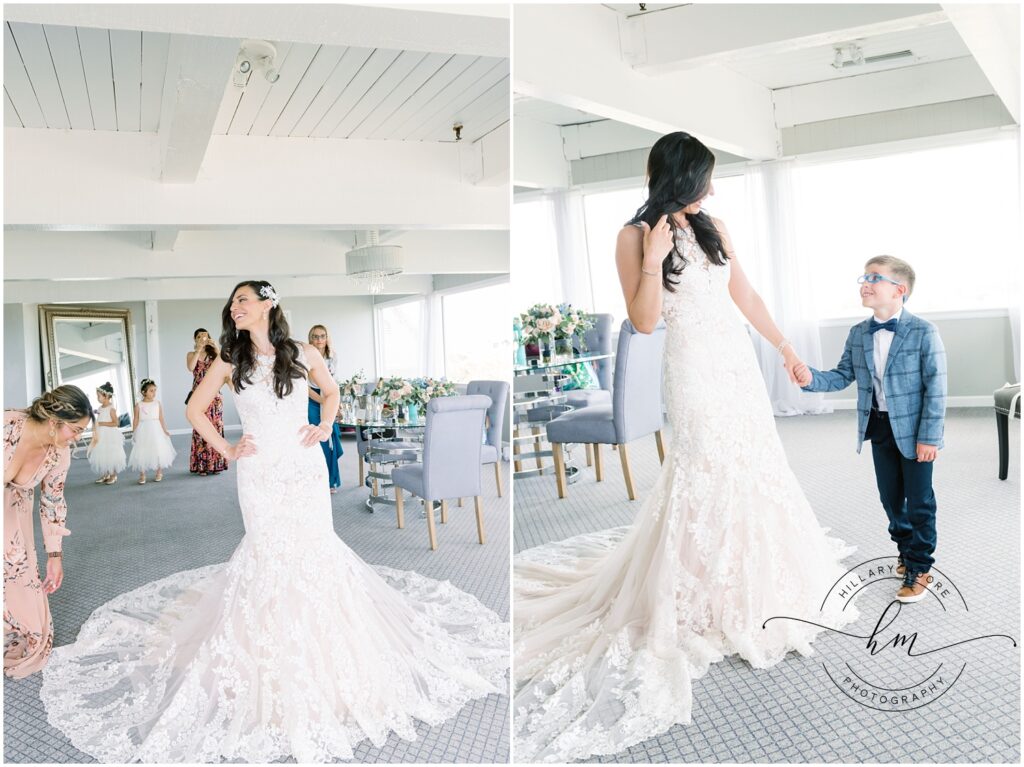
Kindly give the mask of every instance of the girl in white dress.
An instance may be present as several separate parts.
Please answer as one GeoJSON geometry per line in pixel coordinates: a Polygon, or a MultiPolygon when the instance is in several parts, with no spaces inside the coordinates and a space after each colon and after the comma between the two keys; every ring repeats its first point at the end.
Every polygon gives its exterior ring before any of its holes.
{"type": "Polygon", "coordinates": [[[88,458],[91,468],[100,475],[95,484],[114,484],[117,480],[117,474],[126,467],[126,459],[124,447],[124,436],[119,428],[117,411],[113,404],[114,391],[110,382],[106,382],[96,390],[100,405],[96,418],[96,426],[88,452],[88,458]]]}
{"type": "Polygon", "coordinates": [[[132,450],[129,460],[129,466],[140,473],[138,484],[146,484],[146,471],[155,470],[154,481],[159,482],[163,480],[163,469],[171,465],[176,455],[163,416],[162,405],[156,398],[157,387],[153,379],[142,380],[141,389],[143,400],[136,405],[133,424],[134,437],[132,450]]]}

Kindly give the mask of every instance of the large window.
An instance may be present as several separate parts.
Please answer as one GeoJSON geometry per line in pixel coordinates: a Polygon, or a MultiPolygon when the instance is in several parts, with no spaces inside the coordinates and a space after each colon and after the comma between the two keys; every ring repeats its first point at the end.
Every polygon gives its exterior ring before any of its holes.
{"type": "MultiPolygon", "coordinates": [[[[616,324],[626,317],[626,309],[615,262],[615,247],[619,231],[645,201],[646,190],[639,186],[621,190],[584,194],[585,228],[595,311],[614,314],[616,324]]],[[[751,257],[748,205],[744,176],[731,176],[714,179],[715,194],[706,201],[705,208],[709,214],[726,222],[739,256],[747,255],[746,264],[751,257]]]]}
{"type": "Polygon", "coordinates": [[[424,374],[426,354],[425,333],[425,299],[418,298],[410,300],[386,303],[376,306],[379,371],[380,376],[418,377],[424,374]]]}
{"type": "Polygon", "coordinates": [[[1017,235],[1019,223],[1018,162],[1016,141],[1009,138],[908,152],[889,156],[797,166],[794,170],[794,209],[799,249],[812,274],[817,314],[820,319],[863,316],[856,280],[869,256],[892,254],[909,262],[917,273],[917,284],[907,308],[919,312],[1007,307],[1018,303],[1020,250],[1017,235]]]}
{"type": "Polygon", "coordinates": [[[506,380],[512,355],[509,319],[511,312],[509,282],[503,282],[483,287],[445,294],[442,299],[444,338],[444,355],[445,375],[448,380],[464,383],[475,379],[492,380],[506,380]]]}
{"type": "Polygon", "coordinates": [[[536,303],[559,302],[562,298],[557,241],[552,202],[546,198],[514,203],[512,213],[511,246],[512,262],[515,266],[512,279],[512,298],[516,312],[520,312],[536,303]]]}

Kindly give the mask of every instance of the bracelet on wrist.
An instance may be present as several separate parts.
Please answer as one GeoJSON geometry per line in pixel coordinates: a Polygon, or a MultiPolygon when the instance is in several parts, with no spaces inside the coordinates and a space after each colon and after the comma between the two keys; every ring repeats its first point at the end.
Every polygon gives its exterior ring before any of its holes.
{"type": "Polygon", "coordinates": [[[47,557],[50,558],[58,558],[62,559],[62,551],[57,551],[55,552],[47,552],[47,557]]]}
{"type": "Polygon", "coordinates": [[[649,271],[641,267],[642,274],[644,275],[656,277],[661,277],[661,273],[657,271],[649,271]]]}
{"type": "Polygon", "coordinates": [[[777,352],[781,355],[783,354],[784,350],[787,346],[791,346],[790,342],[786,339],[783,339],[777,347],[777,352]]]}

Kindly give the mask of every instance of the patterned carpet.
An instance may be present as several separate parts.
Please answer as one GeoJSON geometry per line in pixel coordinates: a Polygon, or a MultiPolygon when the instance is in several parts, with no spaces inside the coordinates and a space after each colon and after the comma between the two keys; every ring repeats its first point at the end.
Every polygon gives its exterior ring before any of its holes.
{"type": "MultiPolygon", "coordinates": [[[[189,436],[174,436],[178,457],[162,483],[134,484],[138,476],[124,471],[117,486],[97,486],[85,460],[73,460],[67,483],[70,537],[65,539],[65,583],[50,600],[58,646],[73,642],[82,623],[96,607],[121,593],[181,570],[226,561],[244,534],[233,471],[206,479],[187,473],[189,436]]],[[[490,466],[484,470],[484,511],[488,543],[478,545],[472,500],[462,508],[452,506],[448,525],[438,525],[438,551],[429,551],[426,524],[412,504],[407,504],[405,530],[396,529],[393,509],[380,506],[374,514],[365,510],[366,489],[358,487],[355,443],[346,436],[341,467],[344,488],[333,498],[335,530],[365,561],[418,572],[453,584],[471,593],[504,618],[509,615],[509,497],[498,498],[490,466]]],[[[358,762],[467,763],[508,762],[508,695],[493,695],[471,702],[456,717],[437,727],[418,726],[416,741],[406,742],[393,735],[380,750],[365,741],[355,750],[358,762]]],[[[7,762],[81,763],[94,761],[69,744],[58,731],[48,726],[39,696],[39,673],[21,681],[4,680],[4,757],[7,762]]]]}
{"type": "MultiPolygon", "coordinates": [[[[1003,638],[966,643],[943,657],[944,671],[967,664],[962,675],[943,697],[911,712],[877,711],[848,699],[829,680],[822,665],[850,653],[849,639],[829,634],[816,640],[814,657],[793,655],[769,670],[753,670],[736,656],[716,665],[694,684],[693,720],[617,755],[591,761],[613,763],[658,762],[885,762],[1020,763],[1020,652],[1003,638]]],[[[946,443],[934,470],[938,506],[936,566],[957,585],[969,609],[945,612],[925,602],[907,606],[908,626],[919,633],[920,646],[935,647],[982,634],[1008,634],[1020,641],[1020,421],[1011,424],[1011,478],[998,481],[995,419],[989,408],[951,410],[947,416],[946,443]]],[[[823,526],[859,549],[846,564],[894,555],[877,495],[869,447],[859,456],[855,451],[855,413],[845,410],[830,415],[776,419],[789,460],[823,526]]],[[[638,499],[631,503],[627,499],[618,455],[604,447],[605,480],[598,485],[591,469],[585,469],[564,500],[558,500],[553,475],[516,480],[514,547],[519,551],[545,542],[631,522],[656,478],[659,466],[652,436],[629,446],[638,499]]],[[[889,650],[873,661],[879,679],[908,678],[908,668],[919,661],[889,650]]],[[[883,603],[880,596],[859,603],[863,621],[877,622],[883,603]]],[[[582,449],[575,451],[576,463],[585,467],[582,449]]]]}

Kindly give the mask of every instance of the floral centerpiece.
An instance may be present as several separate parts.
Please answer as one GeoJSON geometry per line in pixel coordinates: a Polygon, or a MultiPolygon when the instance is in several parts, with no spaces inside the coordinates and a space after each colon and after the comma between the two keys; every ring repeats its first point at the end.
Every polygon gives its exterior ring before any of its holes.
{"type": "Polygon", "coordinates": [[[350,378],[339,381],[340,394],[343,398],[347,397],[354,398],[361,396],[363,393],[363,388],[366,382],[364,370],[361,370],[350,378]]]}
{"type": "Polygon", "coordinates": [[[373,391],[373,396],[377,396],[383,398],[386,404],[394,406],[404,404],[410,401],[410,397],[414,396],[415,388],[412,383],[400,377],[382,378],[373,391]]]}
{"type": "Polygon", "coordinates": [[[547,343],[554,346],[554,341],[564,341],[567,348],[562,350],[571,353],[572,339],[579,334],[581,347],[583,346],[582,333],[595,325],[592,316],[568,303],[559,304],[536,304],[525,312],[520,314],[518,319],[521,325],[521,339],[523,344],[534,344],[541,346],[547,343]]]}

